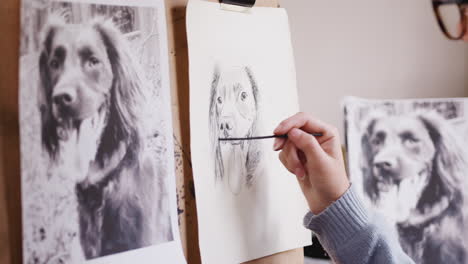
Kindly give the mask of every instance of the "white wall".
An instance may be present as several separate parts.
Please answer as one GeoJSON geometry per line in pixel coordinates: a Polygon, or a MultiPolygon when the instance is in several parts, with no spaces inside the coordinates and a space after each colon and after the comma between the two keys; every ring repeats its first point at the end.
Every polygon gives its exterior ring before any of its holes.
{"type": "Polygon", "coordinates": [[[468,44],[447,41],[439,30],[433,13],[430,0],[338,0],[334,1],[324,0],[281,0],[280,4],[288,11],[295,54],[301,109],[342,128],[342,116],[340,103],[343,96],[350,95],[374,98],[441,97],[451,97],[468,96],[468,44]]]}

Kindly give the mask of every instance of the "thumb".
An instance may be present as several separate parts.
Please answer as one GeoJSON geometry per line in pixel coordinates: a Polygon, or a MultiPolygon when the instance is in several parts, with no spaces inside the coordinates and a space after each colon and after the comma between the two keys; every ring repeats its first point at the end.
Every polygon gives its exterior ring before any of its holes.
{"type": "Polygon", "coordinates": [[[300,150],[305,154],[307,158],[313,159],[322,159],[326,154],[320,145],[315,137],[307,133],[300,129],[294,128],[288,132],[288,139],[292,141],[296,147],[300,150]]]}

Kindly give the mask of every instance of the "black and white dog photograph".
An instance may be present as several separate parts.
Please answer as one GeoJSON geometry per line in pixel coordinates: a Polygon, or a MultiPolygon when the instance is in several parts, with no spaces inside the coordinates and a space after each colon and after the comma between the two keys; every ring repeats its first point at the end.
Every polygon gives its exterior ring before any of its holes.
{"type": "Polygon", "coordinates": [[[51,1],[23,1],[21,25],[20,116],[21,135],[24,263],[75,263],[146,247],[174,240],[170,209],[170,197],[176,190],[169,190],[168,180],[173,171],[172,135],[169,87],[163,87],[160,57],[161,41],[167,41],[159,30],[158,23],[163,23],[156,6],[133,6],[51,1]]]}
{"type": "Polygon", "coordinates": [[[256,169],[261,157],[261,152],[257,140],[239,140],[239,138],[248,138],[258,134],[257,127],[259,108],[259,89],[252,70],[248,66],[240,67],[231,67],[227,69],[216,66],[214,72],[210,92],[209,121],[210,141],[215,164],[215,182],[224,182],[232,193],[236,195],[240,193],[242,189],[251,187],[254,181],[256,169]]]}
{"type": "Polygon", "coordinates": [[[360,192],[369,206],[384,216],[395,228],[399,235],[399,239],[403,249],[416,263],[467,263],[468,257],[466,222],[468,209],[466,205],[468,168],[467,135],[467,120],[468,99],[367,100],[354,98],[348,98],[345,104],[346,136],[349,171],[352,183],[360,192]]]}

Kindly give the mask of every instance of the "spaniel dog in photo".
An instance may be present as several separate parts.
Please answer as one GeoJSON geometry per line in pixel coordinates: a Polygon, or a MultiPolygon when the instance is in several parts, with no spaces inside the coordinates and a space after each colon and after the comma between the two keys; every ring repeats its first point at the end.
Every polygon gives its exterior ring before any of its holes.
{"type": "Polygon", "coordinates": [[[215,158],[215,170],[216,180],[226,181],[228,187],[233,194],[239,194],[243,188],[243,186],[250,187],[253,183],[255,171],[258,165],[260,157],[260,151],[256,141],[235,140],[223,141],[219,141],[219,138],[241,138],[254,136],[256,133],[256,127],[258,119],[258,88],[251,70],[247,67],[236,67],[221,72],[219,68],[215,69],[213,80],[211,86],[209,113],[210,136],[215,158]]]}
{"type": "Polygon", "coordinates": [[[40,78],[39,105],[42,127],[42,141],[44,148],[54,161],[72,159],[76,167],[69,168],[67,177],[76,177],[76,193],[78,202],[79,234],[85,257],[89,259],[147,246],[157,243],[172,240],[169,214],[163,182],[145,148],[145,125],[145,97],[148,87],[138,64],[134,62],[125,38],[112,22],[100,18],[81,24],[67,24],[62,19],[52,16],[43,30],[42,49],[39,60],[40,78]],[[69,153],[64,153],[64,145],[72,145],[74,157],[69,153]]]}
{"type": "Polygon", "coordinates": [[[464,241],[464,225],[463,218],[464,196],[463,191],[465,179],[468,172],[467,157],[463,148],[447,121],[434,112],[403,115],[388,115],[371,118],[367,124],[362,139],[364,162],[364,191],[376,209],[380,211],[395,223],[398,231],[403,249],[418,263],[466,263],[466,251],[464,241]]]}

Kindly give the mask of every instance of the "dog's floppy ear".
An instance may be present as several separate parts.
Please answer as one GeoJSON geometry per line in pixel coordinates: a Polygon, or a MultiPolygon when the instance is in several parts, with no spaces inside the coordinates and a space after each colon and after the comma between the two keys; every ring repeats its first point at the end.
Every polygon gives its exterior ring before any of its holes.
{"type": "Polygon", "coordinates": [[[41,121],[41,132],[42,144],[51,157],[55,158],[59,149],[58,137],[56,128],[57,124],[52,114],[52,100],[53,86],[49,70],[49,57],[51,52],[53,40],[58,30],[59,30],[66,24],[60,16],[51,14],[47,23],[44,27],[41,34],[41,42],[40,40],[41,49],[39,57],[39,72],[40,80],[37,93],[38,106],[40,111],[41,121]]]}
{"type": "Polygon", "coordinates": [[[256,109],[258,109],[258,107],[259,95],[257,82],[251,69],[249,66],[245,66],[244,69],[247,75],[251,85],[252,91],[254,98],[256,109]]]}
{"type": "Polygon", "coordinates": [[[366,116],[362,118],[360,124],[363,125],[359,127],[362,132],[360,140],[361,144],[361,163],[362,179],[365,192],[371,200],[375,200],[379,198],[379,195],[374,175],[373,174],[373,159],[375,154],[371,146],[371,138],[375,131],[375,127],[379,121],[384,119],[388,117],[389,113],[383,110],[371,108],[366,110],[371,113],[366,115],[366,116]]]}
{"type": "Polygon", "coordinates": [[[362,161],[362,170],[364,190],[365,190],[367,195],[373,200],[378,198],[377,188],[375,180],[373,176],[373,169],[372,171],[373,163],[373,155],[370,142],[372,134],[373,134],[375,125],[378,121],[378,117],[373,117],[366,120],[365,125],[363,128],[363,132],[361,137],[362,161]]]}
{"type": "MultiPolygon", "coordinates": [[[[261,154],[260,149],[259,142],[254,140],[255,141],[245,141],[241,144],[247,144],[247,148],[248,148],[246,160],[247,176],[246,182],[247,186],[251,186],[255,180],[254,178],[256,174],[255,172],[257,168],[261,158],[261,154]]],[[[249,80],[255,104],[255,116],[252,122],[252,126],[250,128],[248,136],[253,136],[257,135],[257,127],[259,116],[258,116],[260,96],[259,93],[257,82],[253,73],[253,72],[249,66],[243,67],[249,80]]]]}
{"type": "Polygon", "coordinates": [[[148,83],[141,68],[134,55],[130,50],[129,44],[123,35],[111,20],[105,20],[99,18],[92,22],[93,27],[99,34],[106,48],[107,54],[111,65],[113,76],[113,81],[109,101],[109,111],[108,124],[105,129],[97,155],[97,160],[103,160],[104,153],[113,153],[118,145],[116,142],[125,142],[134,155],[138,155],[142,136],[146,130],[144,126],[145,121],[141,119],[148,118],[148,83]]]}
{"type": "MultiPolygon", "coordinates": [[[[252,122],[252,125],[249,131],[249,136],[252,136],[256,134],[258,119],[258,113],[260,97],[258,90],[258,86],[253,73],[249,66],[247,66],[243,68],[249,80],[249,82],[251,87],[251,91],[254,99],[255,107],[255,114],[254,118],[252,122]]],[[[255,145],[258,141],[254,141],[252,142],[246,142],[251,145],[255,145]]]]}
{"type": "Polygon", "coordinates": [[[217,90],[219,82],[220,76],[220,70],[218,64],[213,71],[213,76],[211,84],[210,94],[209,117],[209,130],[210,136],[212,143],[212,152],[214,156],[216,180],[224,178],[224,170],[221,153],[219,139],[218,141],[219,135],[219,114],[216,107],[217,103],[217,90]]]}
{"type": "Polygon", "coordinates": [[[434,112],[422,113],[418,115],[418,116],[427,129],[436,149],[436,153],[434,158],[433,171],[432,176],[436,177],[431,180],[441,184],[426,195],[439,197],[443,195],[449,198],[450,202],[454,202],[452,206],[461,206],[462,192],[461,188],[464,188],[464,178],[468,170],[468,163],[465,149],[463,147],[462,140],[453,132],[454,130],[447,121],[443,119],[440,115],[434,112]]]}

